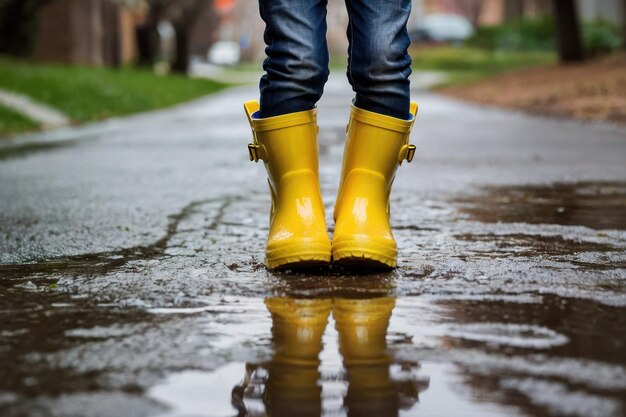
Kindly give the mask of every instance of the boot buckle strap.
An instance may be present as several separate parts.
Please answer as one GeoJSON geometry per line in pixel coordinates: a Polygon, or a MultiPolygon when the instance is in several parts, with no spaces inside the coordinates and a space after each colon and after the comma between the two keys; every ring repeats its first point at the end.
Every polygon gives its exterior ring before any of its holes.
{"type": "Polygon", "coordinates": [[[401,163],[405,160],[410,163],[413,159],[416,151],[416,146],[411,144],[408,144],[401,147],[398,158],[400,163],[401,163]]]}
{"type": "Polygon", "coordinates": [[[250,161],[257,162],[260,160],[267,161],[267,155],[265,149],[262,145],[255,143],[249,143],[248,146],[249,157],[250,161]]]}
{"type": "Polygon", "coordinates": [[[258,150],[259,146],[253,143],[249,143],[248,145],[249,157],[250,161],[257,162],[258,162],[259,159],[258,154],[258,150]]]}

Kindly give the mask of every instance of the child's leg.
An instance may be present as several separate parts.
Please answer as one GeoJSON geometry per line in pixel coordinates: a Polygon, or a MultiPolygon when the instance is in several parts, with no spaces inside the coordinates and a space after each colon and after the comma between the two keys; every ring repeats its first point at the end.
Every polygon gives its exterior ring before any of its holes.
{"type": "Polygon", "coordinates": [[[409,78],[411,72],[411,60],[407,50],[410,44],[406,26],[411,10],[411,0],[345,0],[349,15],[348,38],[350,42],[349,51],[348,78],[356,94],[355,106],[365,110],[406,120],[409,116],[410,97],[409,78]]]}
{"type": "Polygon", "coordinates": [[[253,142],[248,145],[250,159],[254,161],[262,160],[267,170],[271,197],[270,225],[266,247],[266,262],[268,269],[328,265],[331,258],[331,246],[325,222],[325,216],[318,175],[317,110],[313,107],[322,95],[324,84],[328,77],[328,52],[326,42],[326,14],[327,0],[259,0],[261,16],[267,24],[264,36],[267,45],[266,52],[268,57],[264,63],[265,74],[260,81],[260,103],[253,101],[247,102],[244,107],[253,132],[253,142]]]}
{"type": "Polygon", "coordinates": [[[259,0],[261,17],[266,23],[264,37],[267,57],[263,66],[266,73],[260,80],[260,113],[259,117],[263,118],[312,109],[321,96],[328,77],[328,51],[326,41],[326,22],[327,0],[259,0]]]}
{"type": "Polygon", "coordinates": [[[346,0],[349,16],[348,36],[350,41],[348,75],[356,95],[348,125],[341,180],[334,211],[335,226],[332,244],[333,260],[337,263],[353,264],[393,268],[397,266],[397,245],[393,237],[390,222],[389,196],[397,168],[402,161],[412,159],[416,147],[409,144],[409,137],[417,107],[410,104],[409,76],[411,72],[411,60],[407,52],[410,43],[406,27],[410,12],[411,0],[346,0]]]}

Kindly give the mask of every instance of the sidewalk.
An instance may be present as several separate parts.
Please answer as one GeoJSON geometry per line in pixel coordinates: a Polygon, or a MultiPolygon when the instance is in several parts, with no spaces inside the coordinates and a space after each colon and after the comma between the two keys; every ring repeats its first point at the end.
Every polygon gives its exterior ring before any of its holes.
{"type": "Polygon", "coordinates": [[[56,128],[68,125],[70,121],[68,117],[58,111],[40,103],[38,103],[27,96],[0,89],[0,105],[7,107],[19,113],[40,124],[45,128],[56,128]]]}
{"type": "MultiPolygon", "coordinates": [[[[122,409],[127,416],[235,415],[229,392],[240,383],[248,363],[264,363],[272,358],[272,322],[263,300],[277,296],[290,299],[391,297],[395,304],[385,339],[394,377],[421,380],[419,397],[405,398],[403,415],[475,415],[620,416],[626,404],[626,365],[622,348],[626,343],[626,234],[623,215],[626,204],[626,131],[618,127],[590,125],[479,107],[426,92],[414,93],[421,107],[412,141],[419,147],[414,162],[400,166],[392,196],[392,217],[400,254],[397,272],[357,275],[335,270],[310,275],[269,273],[262,264],[269,205],[263,165],[249,162],[246,145],[251,140],[241,103],[258,96],[254,86],[231,89],[171,110],[34,136],[30,140],[49,145],[5,152],[0,160],[0,254],[2,343],[0,413],[4,416],[72,416],[88,408],[92,416],[109,416],[122,409]]],[[[342,76],[332,77],[319,108],[321,185],[330,225],[352,92],[342,76]]],[[[331,318],[323,337],[321,386],[328,415],[345,415],[340,405],[348,384],[337,349],[336,333],[331,318]]]]}

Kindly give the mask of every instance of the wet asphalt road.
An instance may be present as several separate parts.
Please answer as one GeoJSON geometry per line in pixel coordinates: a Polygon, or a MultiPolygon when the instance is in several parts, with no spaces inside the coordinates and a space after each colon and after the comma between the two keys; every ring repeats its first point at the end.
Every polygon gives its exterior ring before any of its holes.
{"type": "MultiPolygon", "coordinates": [[[[247,161],[249,134],[241,103],[257,95],[253,87],[241,87],[167,111],[19,139],[0,146],[0,416],[233,416],[237,415],[326,416],[624,416],[626,410],[626,129],[535,117],[469,105],[427,93],[415,93],[421,107],[413,138],[419,150],[414,162],[400,167],[392,198],[392,216],[400,251],[398,271],[386,273],[338,270],[271,273],[262,264],[269,205],[263,167],[247,161]]],[[[321,180],[329,222],[338,179],[350,92],[342,78],[332,78],[320,108],[321,180]]]]}

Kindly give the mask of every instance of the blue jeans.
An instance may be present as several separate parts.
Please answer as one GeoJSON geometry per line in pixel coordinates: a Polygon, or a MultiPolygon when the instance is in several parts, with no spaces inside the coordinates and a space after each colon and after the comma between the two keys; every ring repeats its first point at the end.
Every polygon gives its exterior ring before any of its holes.
{"type": "MultiPolygon", "coordinates": [[[[329,74],[328,66],[329,56],[326,40],[326,29],[327,0],[259,0],[261,17],[266,23],[264,37],[267,57],[263,66],[266,73],[260,80],[260,117],[268,117],[312,109],[320,98],[329,74]]],[[[409,119],[411,59],[407,52],[410,42],[406,27],[411,8],[411,0],[345,0],[349,18],[347,34],[349,42],[348,79],[355,93],[354,104],[359,108],[403,119],[409,119]]]]}

